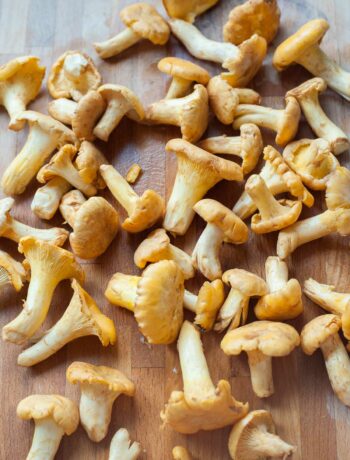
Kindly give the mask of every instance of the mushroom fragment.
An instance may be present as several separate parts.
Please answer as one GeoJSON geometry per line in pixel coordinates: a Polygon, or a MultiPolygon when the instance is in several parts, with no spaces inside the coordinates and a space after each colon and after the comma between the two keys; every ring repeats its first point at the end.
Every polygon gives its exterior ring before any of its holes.
{"type": "Polygon", "coordinates": [[[300,341],[298,332],[291,326],[287,324],[279,322],[263,321],[256,321],[238,328],[230,331],[226,334],[221,343],[221,347],[225,354],[230,355],[238,355],[243,351],[247,352],[253,390],[258,397],[263,398],[271,396],[274,392],[274,387],[272,373],[272,357],[280,357],[288,355],[299,345],[300,341]]]}
{"type": "Polygon", "coordinates": [[[113,437],[110,445],[109,460],[137,460],[137,459],[141,453],[141,447],[140,443],[136,442],[131,443],[130,436],[128,432],[125,428],[120,428],[113,437]]]}
{"type": "Polygon", "coordinates": [[[60,201],[63,195],[70,190],[71,186],[66,180],[58,176],[48,181],[46,184],[38,188],[35,193],[31,205],[31,209],[35,215],[42,219],[49,220],[54,216],[59,206],[60,201]]]}
{"type": "Polygon", "coordinates": [[[31,447],[27,457],[28,460],[53,460],[59,447],[62,438],[65,434],[70,435],[78,428],[79,422],[79,410],[75,403],[69,399],[59,395],[43,395],[33,394],[20,401],[17,407],[17,416],[24,420],[34,419],[35,425],[35,429],[31,447]]]}
{"type": "Polygon", "coordinates": [[[223,242],[234,244],[243,244],[248,240],[249,232],[248,228],[243,221],[230,210],[220,203],[211,199],[203,199],[195,204],[193,208],[195,212],[207,222],[207,226],[200,236],[192,253],[192,263],[204,276],[210,280],[221,278],[222,274],[220,259],[220,250],[223,242]]]}
{"type": "Polygon", "coordinates": [[[18,357],[17,362],[20,366],[30,367],[41,362],[54,354],[68,343],[79,338],[93,335],[98,337],[103,346],[114,345],[117,339],[115,327],[113,321],[102,313],[92,297],[82,288],[76,279],[73,279],[71,283],[74,293],[66,310],[62,316],[54,326],[47,330],[35,344],[21,352],[18,357]]]}
{"type": "Polygon", "coordinates": [[[50,155],[54,152],[55,149],[69,143],[76,144],[79,142],[73,132],[61,123],[46,115],[32,111],[26,111],[17,117],[18,120],[28,121],[30,131],[26,142],[19,154],[12,161],[3,174],[1,181],[1,185],[4,192],[8,195],[14,195],[23,193],[27,186],[34,177],[50,155]]]}
{"type": "Polygon", "coordinates": [[[191,460],[192,458],[189,453],[187,449],[182,446],[175,446],[172,450],[172,452],[173,460],[191,460]]]}
{"type": "Polygon", "coordinates": [[[141,196],[137,195],[130,185],[118,171],[110,165],[101,165],[100,172],[108,187],[114,197],[128,213],[128,217],[123,222],[122,226],[127,232],[136,233],[142,231],[153,226],[164,214],[164,200],[155,191],[148,189],[141,196]]]}
{"type": "Polygon", "coordinates": [[[106,298],[113,304],[127,309],[133,312],[141,333],[145,336],[149,343],[154,344],[168,344],[173,342],[177,337],[183,321],[184,276],[181,270],[174,261],[165,260],[149,265],[143,272],[141,276],[135,276],[118,273],[114,274],[108,284],[105,294],[106,298]]]}
{"type": "Polygon", "coordinates": [[[28,279],[28,275],[26,270],[22,264],[13,258],[8,254],[0,249],[0,293],[1,291],[2,287],[10,283],[17,292],[21,290],[24,282],[28,279]]]}
{"type": "Polygon", "coordinates": [[[25,120],[16,118],[26,110],[26,106],[38,96],[45,73],[45,66],[40,66],[40,58],[33,56],[24,56],[13,59],[0,67],[0,105],[4,106],[10,117],[9,128],[16,131],[22,130],[25,124],[25,120]]]}
{"type": "Polygon", "coordinates": [[[340,166],[337,166],[334,171],[330,175],[326,184],[326,205],[329,210],[344,209],[350,209],[350,172],[348,168],[340,166]]]}
{"type": "Polygon", "coordinates": [[[206,11],[214,6],[220,0],[188,0],[184,1],[172,0],[163,0],[163,5],[167,12],[170,17],[180,19],[193,23],[196,17],[202,14],[206,11]]]}
{"type": "Polygon", "coordinates": [[[166,146],[166,152],[173,153],[177,156],[177,172],[171,195],[168,201],[163,226],[170,232],[182,235],[186,233],[195,215],[194,206],[210,189],[220,181],[224,179],[229,180],[242,180],[243,176],[242,169],[235,163],[215,156],[198,147],[191,144],[181,139],[171,139],[166,146]]]}
{"type": "Polygon", "coordinates": [[[164,425],[168,425],[177,432],[188,434],[196,433],[200,430],[214,430],[234,423],[247,413],[249,406],[238,401],[232,396],[229,382],[225,380],[220,380],[216,388],[211,379],[199,332],[192,323],[185,321],[182,326],[177,345],[182,373],[184,391],[172,391],[168,402],[160,415],[164,425]]]}
{"type": "Polygon", "coordinates": [[[147,39],[156,45],[163,45],[169,40],[170,32],[168,25],[161,15],[157,11],[153,6],[146,3],[141,2],[127,6],[120,11],[120,15],[121,19],[126,26],[126,29],[115,36],[103,42],[95,43],[94,47],[101,58],[107,58],[118,55],[143,39],[147,39]]]}
{"type": "Polygon", "coordinates": [[[82,282],[84,279],[84,273],[82,268],[75,260],[73,254],[66,250],[39,240],[31,236],[21,238],[19,245],[19,251],[25,255],[26,259],[26,263],[30,265],[31,277],[28,289],[27,298],[20,314],[3,328],[2,333],[3,339],[10,342],[21,344],[33,336],[43,323],[47,315],[55,289],[62,280],[67,279],[75,278],[82,282]]]}
{"type": "Polygon", "coordinates": [[[129,184],[133,184],[136,183],[142,173],[142,169],[140,165],[136,163],[133,163],[128,170],[126,174],[125,178],[129,184]]]}
{"type": "Polygon", "coordinates": [[[72,384],[79,384],[81,392],[79,410],[81,423],[91,440],[95,442],[101,442],[107,435],[112,413],[113,405],[117,398],[122,394],[129,396],[134,396],[135,390],[135,384],[130,380],[120,371],[111,367],[101,366],[95,366],[91,364],[82,362],[73,362],[68,368],[66,372],[66,379],[72,384]]]}

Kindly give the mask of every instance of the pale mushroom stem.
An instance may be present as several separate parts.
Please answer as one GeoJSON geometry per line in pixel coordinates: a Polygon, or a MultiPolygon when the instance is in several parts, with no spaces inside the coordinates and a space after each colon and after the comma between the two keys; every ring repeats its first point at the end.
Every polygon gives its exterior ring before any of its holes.
{"type": "Polygon", "coordinates": [[[97,52],[101,58],[107,58],[118,55],[125,50],[129,48],[141,40],[141,37],[130,28],[126,28],[125,30],[121,32],[117,35],[105,41],[94,44],[95,48],[97,52]]]}
{"type": "Polygon", "coordinates": [[[183,78],[174,76],[169,87],[167,94],[165,99],[173,99],[182,97],[187,95],[191,88],[193,83],[192,81],[184,79],[183,78]]]}
{"type": "Polygon", "coordinates": [[[57,176],[50,180],[44,185],[36,190],[31,205],[32,210],[39,218],[49,220],[52,218],[58,209],[60,201],[63,195],[69,191],[71,186],[65,179],[57,176]]]}
{"type": "Polygon", "coordinates": [[[253,214],[256,210],[257,209],[255,204],[249,195],[246,191],[243,191],[243,192],[238,200],[232,209],[235,214],[243,220],[247,219],[247,218],[253,214]]]}
{"type": "Polygon", "coordinates": [[[284,441],[278,436],[276,434],[270,433],[267,431],[256,428],[250,431],[249,442],[249,451],[253,456],[253,453],[260,457],[264,457],[285,458],[293,453],[295,450],[294,446],[289,444],[284,441]]]}
{"type": "MultiPolygon", "coordinates": [[[[184,296],[184,307],[190,311],[194,313],[196,313],[196,305],[198,297],[194,294],[186,290],[185,289],[184,296]]],[[[1,281],[1,276],[0,279],[1,281]]]]}
{"type": "Polygon", "coordinates": [[[33,236],[42,241],[52,242],[57,244],[62,243],[60,240],[65,240],[68,234],[65,230],[56,228],[42,229],[37,229],[22,223],[10,217],[7,222],[7,227],[5,233],[2,235],[18,243],[21,238],[28,236],[33,236]]]}
{"type": "Polygon", "coordinates": [[[203,142],[203,147],[199,144],[203,149],[215,154],[222,154],[233,155],[241,157],[242,155],[242,144],[240,136],[232,137],[220,136],[218,137],[214,137],[207,139],[203,142]]]}
{"type": "Polygon", "coordinates": [[[280,215],[284,208],[278,202],[273,195],[269,189],[266,184],[260,176],[256,175],[249,183],[249,188],[247,188],[247,191],[250,196],[259,210],[260,213],[263,220],[272,218],[272,217],[280,215]]]}
{"type": "Polygon", "coordinates": [[[197,242],[197,243],[193,251],[192,258],[193,263],[205,277],[212,281],[222,277],[222,270],[219,255],[221,246],[224,239],[224,233],[216,226],[214,224],[208,223],[197,242]]]}
{"type": "Polygon", "coordinates": [[[4,91],[3,98],[2,102],[8,113],[10,117],[10,121],[9,128],[17,127],[15,130],[20,129],[24,126],[25,122],[16,120],[16,116],[20,114],[27,109],[21,97],[15,97],[13,91],[4,91]]]}
{"type": "Polygon", "coordinates": [[[35,429],[34,433],[31,447],[29,452],[25,460],[53,460],[59,447],[62,438],[64,434],[64,430],[60,427],[50,418],[43,418],[45,419],[35,420],[35,429]]]}
{"type": "Polygon", "coordinates": [[[264,355],[260,350],[255,350],[247,352],[250,371],[251,377],[252,387],[254,392],[258,397],[263,398],[268,397],[274,393],[274,388],[272,372],[272,361],[271,357],[264,355]]]}
{"type": "Polygon", "coordinates": [[[339,315],[342,315],[350,301],[350,293],[341,293],[334,291],[333,286],[330,286],[319,283],[311,278],[306,280],[304,286],[304,292],[306,296],[319,305],[328,312],[339,315]]]}
{"type": "Polygon", "coordinates": [[[184,98],[172,99],[168,99],[163,99],[157,102],[152,104],[149,108],[146,113],[146,119],[151,122],[155,120],[157,124],[168,124],[176,126],[181,126],[180,110],[184,103],[184,98]]]}
{"type": "Polygon", "coordinates": [[[283,110],[272,109],[272,108],[262,106],[245,104],[240,104],[236,110],[236,119],[240,126],[246,123],[253,123],[259,126],[270,129],[276,131],[279,121],[281,114],[283,110]]]}
{"type": "Polygon", "coordinates": [[[237,328],[240,324],[242,319],[242,324],[246,323],[245,322],[249,303],[249,298],[245,296],[238,290],[232,288],[229,293],[226,299],[219,312],[216,323],[214,327],[214,330],[221,332],[229,326],[230,330],[237,328]]]}
{"type": "Polygon", "coordinates": [[[124,97],[120,96],[119,98],[117,97],[108,101],[107,107],[103,115],[93,130],[93,134],[100,139],[107,141],[109,137],[113,130],[117,127],[121,120],[124,116],[130,109],[130,105],[124,97]]]}
{"type": "Polygon", "coordinates": [[[288,268],[286,263],[277,257],[268,257],[265,265],[266,277],[266,281],[270,292],[274,292],[279,290],[285,287],[288,281],[288,268]]]}

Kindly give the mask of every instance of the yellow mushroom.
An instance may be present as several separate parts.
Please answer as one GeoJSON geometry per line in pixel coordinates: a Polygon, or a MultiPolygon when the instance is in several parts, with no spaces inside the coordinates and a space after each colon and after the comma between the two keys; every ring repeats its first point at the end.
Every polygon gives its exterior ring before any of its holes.
{"type": "Polygon", "coordinates": [[[206,11],[214,6],[220,0],[188,0],[184,1],[172,0],[163,0],[163,5],[167,12],[170,17],[180,19],[193,23],[196,17],[202,14],[206,11]]]}
{"type": "Polygon", "coordinates": [[[173,460],[192,460],[192,458],[189,453],[187,449],[182,446],[175,446],[172,450],[172,452],[173,460]]]}
{"type": "Polygon", "coordinates": [[[130,436],[128,432],[125,428],[120,428],[113,437],[110,445],[109,460],[136,460],[141,453],[141,447],[140,443],[136,442],[131,443],[130,436]]]}
{"type": "Polygon", "coordinates": [[[326,205],[329,210],[344,209],[350,209],[350,172],[348,168],[340,166],[337,166],[333,172],[329,175],[326,185],[326,205]]]}
{"type": "Polygon", "coordinates": [[[0,293],[1,291],[2,287],[10,283],[17,292],[21,290],[25,281],[29,279],[29,275],[27,271],[23,265],[8,254],[0,249],[0,293]]]}
{"type": "Polygon", "coordinates": [[[64,178],[57,176],[48,181],[46,184],[38,188],[35,193],[31,205],[31,209],[35,215],[42,219],[48,220],[52,219],[56,212],[59,206],[60,201],[63,195],[70,190],[71,186],[64,178]]]}
{"type": "Polygon", "coordinates": [[[78,103],[70,99],[64,98],[58,98],[49,102],[48,107],[48,111],[50,116],[55,119],[66,125],[72,125],[72,120],[74,116],[78,103]]]}

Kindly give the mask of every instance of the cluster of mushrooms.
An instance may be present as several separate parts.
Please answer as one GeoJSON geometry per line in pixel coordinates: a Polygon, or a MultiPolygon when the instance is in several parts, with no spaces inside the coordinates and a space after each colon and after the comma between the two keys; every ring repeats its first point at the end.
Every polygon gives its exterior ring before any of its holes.
{"type": "MultiPolygon", "coordinates": [[[[166,22],[153,6],[141,2],[126,7],[119,13],[126,28],[114,37],[94,45],[100,58],[114,57],[144,38],[157,45],[164,45],[172,32],[194,57],[221,64],[225,71],[213,77],[199,65],[172,56],[159,61],[158,70],[172,77],[167,96],[145,108],[135,93],[125,86],[102,82],[101,75],[89,56],[79,51],[66,51],[54,64],[48,76],[48,90],[52,98],[46,115],[25,108],[39,93],[46,70],[35,56],[23,56],[0,67],[0,101],[10,116],[9,128],[18,131],[29,125],[29,138],[2,175],[1,187],[7,197],[0,200],[0,236],[14,240],[25,259],[22,263],[0,250],[0,287],[10,283],[17,292],[29,281],[27,298],[18,316],[2,328],[2,339],[18,345],[30,343],[18,356],[18,365],[30,367],[48,358],[69,342],[84,336],[96,335],[103,346],[114,345],[117,337],[114,322],[104,314],[84,288],[84,270],[75,258],[94,259],[106,251],[119,230],[119,212],[105,198],[96,195],[106,186],[127,215],[120,227],[131,233],[143,232],[162,220],[163,226],[150,232],[134,252],[134,263],[143,272],[138,276],[116,272],[109,281],[104,295],[111,304],[130,310],[148,344],[170,344],[177,340],[184,390],[174,390],[160,415],[164,424],[184,435],[233,425],[228,444],[232,460],[288,457],[296,448],[278,437],[270,412],[263,410],[249,411],[249,405],[235,400],[228,380],[212,383],[201,340],[201,331],[225,332],[220,349],[229,356],[247,352],[253,392],[262,399],[274,394],[271,358],[286,356],[299,346],[310,356],[320,347],[334,392],[345,405],[350,406],[350,359],[339,333],[350,341],[350,293],[335,292],[335,288],[310,279],[305,282],[304,293],[327,312],[306,324],[300,334],[285,322],[303,313],[302,290],[297,279],[289,279],[286,259],[301,245],[334,232],[344,237],[350,234],[350,171],[339,163],[337,156],[349,148],[349,137],[329,119],[318,98],[328,86],[350,101],[350,76],[322,51],[320,43],[329,26],[325,19],[313,19],[277,47],[272,61],[278,72],[297,62],[315,76],[285,94],[285,110],[260,106],[260,94],[246,87],[263,63],[268,46],[278,31],[281,14],[276,0],[249,0],[231,11],[223,30],[224,42],[210,41],[193,25],[194,19],[220,0],[162,0],[170,19],[166,22]],[[132,165],[125,179],[93,143],[96,139],[106,142],[123,117],[149,125],[168,124],[180,127],[182,138],[170,139],[164,150],[177,157],[177,172],[168,203],[154,190],[145,190],[140,197],[131,186],[142,172],[139,164],[132,165]],[[250,218],[250,230],[258,235],[279,231],[275,256],[269,256],[265,262],[266,280],[239,267],[222,272],[220,252],[223,243],[238,245],[246,243],[250,234],[246,221],[250,218]],[[50,220],[58,210],[72,231],[63,228],[35,229],[15,219],[11,214],[15,199],[35,178],[42,186],[36,190],[30,209],[41,219],[50,220]],[[213,199],[205,198],[206,193],[220,181],[241,181],[257,167],[261,155],[265,161],[261,171],[246,178],[245,189],[232,210],[213,199]],[[57,285],[68,278],[74,293],[65,312],[54,326],[42,334],[37,334],[46,317],[57,285]],[[185,235],[197,213],[207,224],[190,255],[172,243],[169,235],[185,235]],[[208,126],[210,109],[220,122],[241,132],[237,137],[223,136],[201,139],[208,126]],[[325,190],[326,212],[298,221],[303,206],[312,207],[315,201],[310,191],[325,190]],[[294,140],[302,112],[317,138],[294,140]],[[184,281],[193,278],[197,270],[207,278],[197,294],[185,290],[184,281]],[[260,128],[273,130],[282,153],[270,145],[264,147],[260,128]],[[257,320],[247,324],[250,298],[257,298],[254,311],[257,320]],[[219,157],[220,153],[241,158],[241,164],[219,157]],[[194,313],[193,323],[184,320],[184,308],[194,313]],[[72,252],[62,248],[68,237],[72,252]],[[224,284],[230,288],[226,297],[224,284]]],[[[35,420],[35,431],[28,460],[53,460],[63,435],[73,434],[80,421],[92,441],[99,442],[107,435],[114,403],[120,394],[134,396],[135,384],[117,369],[74,361],[67,369],[67,382],[81,385],[80,406],[61,395],[30,395],[17,405],[18,417],[35,420]]],[[[135,460],[142,452],[139,443],[131,443],[127,430],[122,428],[112,438],[109,459],[135,460]]],[[[175,446],[172,458],[179,460],[191,459],[185,447],[175,446]]]]}

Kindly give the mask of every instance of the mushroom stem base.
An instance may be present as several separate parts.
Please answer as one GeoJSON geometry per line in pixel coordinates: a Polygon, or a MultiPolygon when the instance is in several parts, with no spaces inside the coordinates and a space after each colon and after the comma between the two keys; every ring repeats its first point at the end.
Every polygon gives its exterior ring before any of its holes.
{"type": "Polygon", "coordinates": [[[192,84],[192,82],[179,77],[173,77],[173,80],[172,80],[170,85],[165,99],[171,99],[183,97],[187,95],[190,91],[192,84]]]}
{"type": "Polygon", "coordinates": [[[274,392],[274,389],[272,373],[272,361],[271,357],[265,355],[258,350],[254,351],[247,352],[248,356],[248,361],[250,369],[252,386],[254,392],[258,397],[263,398],[271,396],[274,392]]]}
{"type": "Polygon", "coordinates": [[[53,420],[49,418],[38,420],[35,423],[35,430],[34,434],[31,448],[27,456],[26,460],[53,460],[59,447],[62,438],[64,434],[63,429],[58,426],[53,420]]]}

